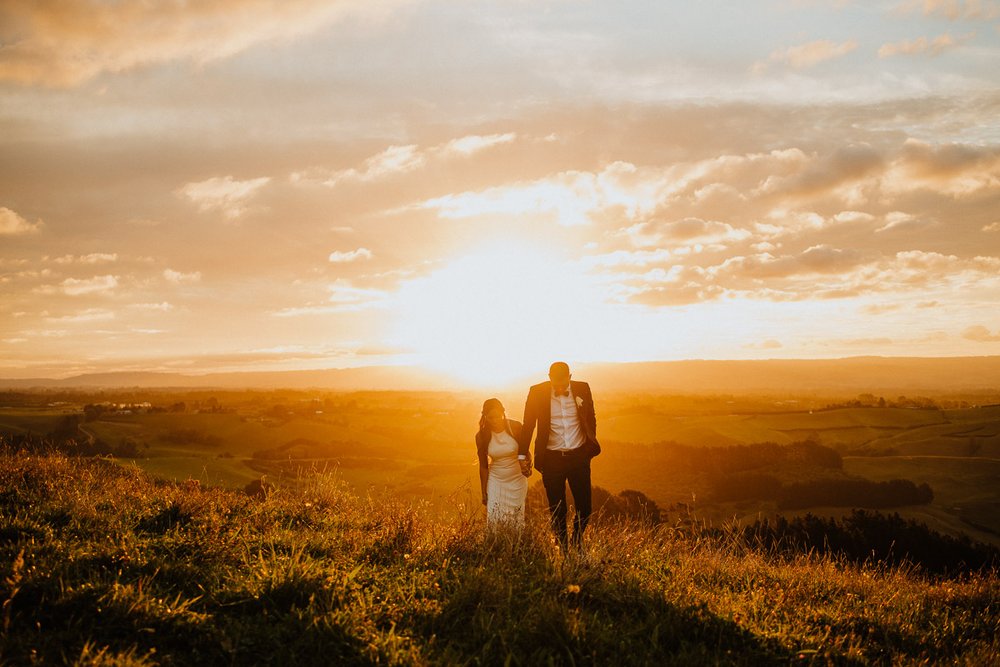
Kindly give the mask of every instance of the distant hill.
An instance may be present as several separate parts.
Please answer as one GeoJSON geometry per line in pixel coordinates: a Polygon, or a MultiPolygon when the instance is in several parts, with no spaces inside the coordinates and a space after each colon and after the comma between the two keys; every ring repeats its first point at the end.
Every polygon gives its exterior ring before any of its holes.
{"type": "Polygon", "coordinates": [[[372,389],[377,390],[399,389],[408,391],[453,388],[445,381],[418,368],[395,366],[370,366],[354,368],[293,371],[212,373],[199,375],[153,372],[119,372],[79,375],[61,379],[43,378],[13,379],[0,379],[0,388],[11,389],[44,388],[103,388],[120,387],[165,388],[320,388],[339,390],[372,389]]]}
{"type": "Polygon", "coordinates": [[[812,392],[817,391],[896,393],[930,393],[1000,389],[1000,356],[919,358],[915,357],[879,357],[867,356],[835,359],[795,360],[700,360],[582,365],[574,374],[606,390],[627,391],[650,391],[663,390],[691,392],[719,391],[734,392],[812,392]]]}
{"type": "MultiPolygon", "coordinates": [[[[654,362],[574,364],[574,376],[590,382],[601,391],[674,392],[747,392],[792,393],[809,392],[884,393],[894,397],[900,393],[923,394],[962,391],[1000,390],[1000,356],[927,358],[909,357],[856,357],[837,359],[789,360],[699,360],[654,362]]],[[[371,366],[358,368],[292,371],[211,373],[202,375],[144,372],[88,374],[64,378],[0,379],[0,388],[11,389],[44,388],[172,387],[195,388],[319,388],[337,390],[452,390],[461,388],[460,382],[415,367],[395,366],[371,366]]],[[[544,379],[546,369],[540,369],[536,376],[523,378],[523,384],[544,379]]]]}

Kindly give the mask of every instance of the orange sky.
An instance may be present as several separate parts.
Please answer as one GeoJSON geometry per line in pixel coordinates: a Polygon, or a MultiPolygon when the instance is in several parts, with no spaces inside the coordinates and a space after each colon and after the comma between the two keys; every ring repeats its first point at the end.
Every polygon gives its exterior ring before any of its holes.
{"type": "Polygon", "coordinates": [[[676,3],[616,2],[218,0],[190,3],[3,1],[0,10],[0,377],[54,377],[108,370],[258,370],[408,363],[498,382],[560,358],[575,361],[705,358],[807,358],[864,355],[985,355],[1000,350],[1000,2],[948,0],[865,2],[810,0],[676,3]]]}

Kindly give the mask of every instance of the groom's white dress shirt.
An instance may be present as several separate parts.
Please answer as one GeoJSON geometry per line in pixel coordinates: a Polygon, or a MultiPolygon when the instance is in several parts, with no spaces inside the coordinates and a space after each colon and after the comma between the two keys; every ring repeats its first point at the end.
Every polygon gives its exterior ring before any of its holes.
{"type": "Polygon", "coordinates": [[[567,451],[576,449],[584,445],[585,439],[573,393],[568,389],[564,395],[560,396],[553,391],[550,398],[551,413],[550,426],[550,435],[546,449],[556,451],[567,451]]]}

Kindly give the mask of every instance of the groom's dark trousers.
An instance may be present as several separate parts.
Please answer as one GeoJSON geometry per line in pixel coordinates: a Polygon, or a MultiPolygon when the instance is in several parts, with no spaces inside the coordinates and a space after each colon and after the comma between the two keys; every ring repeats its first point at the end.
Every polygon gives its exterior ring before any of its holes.
{"type": "Polygon", "coordinates": [[[567,526],[567,500],[566,487],[568,482],[575,509],[574,515],[573,544],[580,547],[583,534],[588,524],[592,510],[590,457],[581,448],[564,454],[553,452],[547,454],[546,468],[542,475],[542,480],[546,493],[549,506],[552,528],[563,548],[568,545],[567,526]]]}

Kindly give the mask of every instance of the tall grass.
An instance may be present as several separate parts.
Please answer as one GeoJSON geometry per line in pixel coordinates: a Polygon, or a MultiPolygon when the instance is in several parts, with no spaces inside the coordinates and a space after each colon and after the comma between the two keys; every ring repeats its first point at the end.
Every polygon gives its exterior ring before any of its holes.
{"type": "Polygon", "coordinates": [[[166,665],[211,664],[856,664],[1000,664],[1000,587],[994,572],[953,579],[931,578],[910,567],[859,566],[817,556],[782,557],[696,531],[622,524],[594,526],[583,554],[560,555],[541,516],[530,516],[524,531],[485,529],[479,503],[457,493],[450,512],[434,514],[425,506],[352,495],[333,475],[313,474],[258,500],[236,492],[161,482],[104,461],[6,452],[0,460],[0,664],[166,665]]]}

